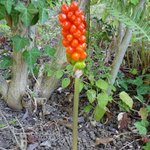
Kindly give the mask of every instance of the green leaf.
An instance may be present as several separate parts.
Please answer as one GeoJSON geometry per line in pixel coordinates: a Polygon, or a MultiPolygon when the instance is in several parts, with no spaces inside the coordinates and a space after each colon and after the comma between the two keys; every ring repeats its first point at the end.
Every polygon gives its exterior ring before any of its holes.
{"type": "Polygon", "coordinates": [[[130,1],[133,5],[137,5],[139,2],[139,0],[130,0],[130,1]]]}
{"type": "Polygon", "coordinates": [[[134,124],[137,129],[141,135],[146,135],[147,133],[147,128],[149,124],[150,123],[146,120],[142,120],[142,121],[135,122],[134,124]]]}
{"type": "Polygon", "coordinates": [[[24,4],[25,3],[19,2],[18,2],[15,8],[15,10],[20,11],[18,12],[25,13],[23,12],[28,10],[27,9],[24,4]]]}
{"type": "Polygon", "coordinates": [[[13,2],[13,0],[6,0],[5,3],[5,7],[9,15],[11,13],[13,2]]]}
{"type": "Polygon", "coordinates": [[[66,88],[70,83],[70,78],[64,78],[62,81],[62,85],[61,83],[62,87],[62,88],[66,88]]]}
{"type": "Polygon", "coordinates": [[[0,60],[0,69],[8,69],[8,66],[9,68],[12,64],[12,60],[10,56],[3,56],[0,60]]]}
{"type": "Polygon", "coordinates": [[[98,106],[100,105],[97,105],[94,111],[94,117],[96,121],[99,121],[104,115],[106,111],[104,108],[100,107],[98,106]]]}
{"type": "Polygon", "coordinates": [[[98,104],[100,107],[105,108],[108,103],[109,99],[109,97],[107,93],[105,92],[106,93],[102,92],[104,93],[99,93],[97,96],[98,104]]]}
{"type": "Polygon", "coordinates": [[[138,95],[133,97],[137,98],[136,99],[143,103],[144,101],[144,97],[142,95],[138,95]]]}
{"type": "Polygon", "coordinates": [[[79,92],[81,92],[84,87],[84,83],[82,82],[80,82],[79,87],[79,92]]]}
{"type": "Polygon", "coordinates": [[[45,64],[45,68],[44,68],[46,72],[48,77],[52,76],[53,74],[53,72],[50,68],[49,64],[45,64]]]}
{"type": "Polygon", "coordinates": [[[135,80],[131,80],[131,84],[133,84],[137,86],[138,88],[138,86],[142,86],[143,82],[143,79],[140,77],[136,77],[136,79],[135,80]]]}
{"type": "Polygon", "coordinates": [[[55,73],[57,79],[60,79],[63,75],[63,70],[57,70],[55,73]]]}
{"type": "Polygon", "coordinates": [[[31,2],[37,9],[37,7],[40,8],[44,8],[45,2],[46,1],[40,0],[31,0],[31,2]]]}
{"type": "Polygon", "coordinates": [[[4,6],[0,5],[0,21],[2,18],[3,20],[6,14],[6,10],[4,6]]]}
{"type": "Polygon", "coordinates": [[[40,50],[39,52],[38,48],[32,48],[31,50],[27,51],[26,50],[23,54],[25,60],[29,67],[32,72],[33,68],[33,67],[36,62],[37,59],[40,55],[40,50]]]}
{"type": "Polygon", "coordinates": [[[96,97],[96,91],[91,89],[92,90],[89,90],[86,92],[89,102],[92,103],[95,101],[96,97]]]}
{"type": "Polygon", "coordinates": [[[21,37],[18,35],[16,35],[11,38],[13,42],[13,49],[16,51],[22,51],[23,49],[24,48],[29,45],[29,39],[27,38],[21,37]]]}
{"type": "Polygon", "coordinates": [[[17,121],[18,120],[14,119],[10,121],[9,120],[9,124],[12,124],[13,125],[17,123],[17,121]]]}
{"type": "Polygon", "coordinates": [[[83,110],[85,113],[89,113],[92,109],[93,108],[92,105],[89,105],[85,106],[83,110]]]}
{"type": "Polygon", "coordinates": [[[21,2],[18,2],[15,8],[15,10],[19,11],[20,13],[21,11],[21,19],[25,26],[29,26],[30,25],[32,20],[32,16],[28,11],[28,10],[25,5],[21,2]]]}
{"type": "Polygon", "coordinates": [[[137,94],[140,95],[144,95],[149,93],[150,91],[150,86],[148,85],[143,85],[137,88],[137,94]]]}
{"type": "Polygon", "coordinates": [[[145,146],[143,146],[143,150],[150,150],[150,142],[148,142],[148,144],[147,142],[145,146]]]}
{"type": "Polygon", "coordinates": [[[11,15],[13,22],[15,26],[18,24],[19,20],[19,12],[18,12],[14,10],[12,10],[11,15]]]}
{"type": "Polygon", "coordinates": [[[5,5],[5,1],[7,0],[0,0],[0,4],[5,5]]]}
{"type": "Polygon", "coordinates": [[[39,16],[41,24],[45,23],[48,19],[48,10],[44,8],[43,7],[40,11],[39,16]]]}
{"type": "Polygon", "coordinates": [[[101,89],[103,90],[107,90],[108,88],[108,83],[105,81],[101,79],[97,81],[96,82],[96,86],[101,89]]]}
{"type": "Polygon", "coordinates": [[[131,108],[132,108],[133,104],[133,100],[132,99],[126,92],[122,91],[119,95],[120,99],[127,105],[131,108]]]}
{"type": "Polygon", "coordinates": [[[138,70],[135,68],[134,68],[130,70],[130,73],[134,75],[137,75],[138,74],[138,70]]]}
{"type": "Polygon", "coordinates": [[[56,49],[52,48],[51,47],[47,45],[48,46],[45,46],[44,50],[45,54],[49,56],[50,57],[54,57],[55,53],[56,53],[56,49]]]}
{"type": "Polygon", "coordinates": [[[0,124],[0,128],[3,128],[7,126],[7,124],[0,124]]]}
{"type": "Polygon", "coordinates": [[[30,25],[32,20],[32,15],[28,12],[27,8],[22,14],[21,12],[21,19],[25,26],[29,26],[30,25]]]}
{"type": "Polygon", "coordinates": [[[37,14],[38,13],[38,9],[36,8],[35,7],[32,3],[30,3],[27,9],[30,14],[37,14]]]}
{"type": "Polygon", "coordinates": [[[150,111],[150,105],[147,105],[146,108],[149,113],[150,111]]]}

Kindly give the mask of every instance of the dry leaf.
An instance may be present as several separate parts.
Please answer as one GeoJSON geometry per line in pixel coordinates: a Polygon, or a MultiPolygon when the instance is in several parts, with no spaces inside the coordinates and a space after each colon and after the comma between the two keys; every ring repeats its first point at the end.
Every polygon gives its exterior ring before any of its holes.
{"type": "Polygon", "coordinates": [[[109,143],[114,140],[112,139],[114,138],[96,138],[95,146],[99,145],[100,144],[104,144],[104,145],[109,143]]]}
{"type": "Polygon", "coordinates": [[[143,120],[147,119],[148,115],[148,112],[146,108],[142,107],[142,109],[141,107],[138,113],[141,117],[142,121],[143,120]]]}
{"type": "Polygon", "coordinates": [[[141,138],[141,141],[144,143],[146,143],[150,142],[150,138],[147,136],[145,136],[141,138]]]}
{"type": "Polygon", "coordinates": [[[37,142],[38,140],[38,138],[34,135],[32,133],[28,133],[27,136],[27,140],[28,144],[32,144],[37,142]]]}
{"type": "Polygon", "coordinates": [[[127,113],[123,112],[121,113],[119,113],[117,119],[118,117],[118,129],[127,129],[128,128],[129,120],[127,113]]]}

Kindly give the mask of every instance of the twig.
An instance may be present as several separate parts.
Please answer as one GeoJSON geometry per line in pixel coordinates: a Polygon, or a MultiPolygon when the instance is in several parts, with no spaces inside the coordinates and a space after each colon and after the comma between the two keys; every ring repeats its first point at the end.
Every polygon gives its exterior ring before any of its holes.
{"type": "Polygon", "coordinates": [[[27,136],[24,129],[22,125],[16,116],[15,118],[19,124],[22,129],[23,132],[22,133],[20,136],[20,145],[19,146],[21,150],[23,150],[27,149],[27,136]]]}
{"type": "Polygon", "coordinates": [[[136,141],[136,142],[140,140],[141,139],[137,139],[137,140],[131,142],[122,147],[120,150],[122,150],[136,141]]]}
{"type": "Polygon", "coordinates": [[[8,150],[2,147],[0,147],[0,150],[8,150]]]}
{"type": "Polygon", "coordinates": [[[21,145],[20,144],[17,138],[13,129],[12,130],[6,118],[3,114],[1,110],[0,109],[0,113],[2,117],[5,121],[7,125],[12,133],[16,141],[17,145],[21,145]]]}

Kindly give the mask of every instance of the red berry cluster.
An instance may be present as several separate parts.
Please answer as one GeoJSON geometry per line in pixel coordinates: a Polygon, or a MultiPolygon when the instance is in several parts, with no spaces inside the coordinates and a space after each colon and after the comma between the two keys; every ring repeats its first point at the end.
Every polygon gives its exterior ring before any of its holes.
{"type": "Polygon", "coordinates": [[[66,52],[67,58],[70,63],[73,62],[84,61],[87,56],[86,51],[85,53],[86,47],[86,35],[85,37],[86,29],[86,22],[85,17],[83,11],[79,9],[79,6],[77,2],[73,1],[70,5],[64,4],[61,7],[61,13],[59,14],[59,18],[60,24],[62,28],[62,34],[63,38],[62,43],[65,48],[66,46],[66,52]]]}

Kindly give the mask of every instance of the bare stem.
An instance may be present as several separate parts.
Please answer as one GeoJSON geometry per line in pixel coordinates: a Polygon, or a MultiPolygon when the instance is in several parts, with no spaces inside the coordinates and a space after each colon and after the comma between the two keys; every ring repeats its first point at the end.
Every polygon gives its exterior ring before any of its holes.
{"type": "Polygon", "coordinates": [[[73,113],[73,150],[77,150],[77,146],[78,140],[77,141],[78,137],[78,114],[79,100],[79,87],[80,79],[81,78],[77,77],[75,79],[75,84],[74,88],[75,86],[74,98],[73,113]]]}

